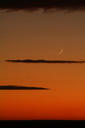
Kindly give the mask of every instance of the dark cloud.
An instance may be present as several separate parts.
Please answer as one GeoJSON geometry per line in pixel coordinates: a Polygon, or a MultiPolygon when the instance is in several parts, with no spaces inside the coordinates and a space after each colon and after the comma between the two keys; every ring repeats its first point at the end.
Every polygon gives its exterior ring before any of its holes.
{"type": "Polygon", "coordinates": [[[20,63],[62,63],[60,64],[67,63],[85,63],[85,61],[73,61],[65,60],[67,61],[63,60],[35,60],[28,59],[24,60],[4,60],[7,62],[20,63]]]}
{"type": "Polygon", "coordinates": [[[1,86],[0,85],[0,90],[50,90],[48,88],[38,87],[32,87],[20,86],[8,85],[3,86],[5,85],[1,86]]]}
{"type": "Polygon", "coordinates": [[[82,10],[82,11],[84,10],[85,12],[85,0],[0,0],[0,9],[15,10],[15,11],[18,10],[24,10],[33,11],[37,10],[42,9],[45,11],[48,11],[52,9],[56,11],[57,10],[73,11],[78,10],[82,10]]]}

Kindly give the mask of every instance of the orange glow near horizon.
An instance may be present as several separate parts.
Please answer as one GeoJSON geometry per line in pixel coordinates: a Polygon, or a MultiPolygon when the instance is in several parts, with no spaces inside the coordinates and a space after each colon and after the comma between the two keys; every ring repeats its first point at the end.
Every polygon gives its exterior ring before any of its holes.
{"type": "MultiPolygon", "coordinates": [[[[38,96],[29,96],[29,98],[28,99],[28,94],[25,93],[27,92],[22,92],[25,96],[23,97],[19,97],[19,94],[15,94],[17,95],[13,98],[8,97],[8,99],[4,98],[6,99],[1,98],[3,99],[3,103],[1,102],[2,105],[1,106],[0,111],[1,109],[0,116],[0,120],[4,120],[2,119],[9,120],[33,120],[48,119],[54,120],[55,119],[72,120],[76,120],[80,119],[81,120],[85,120],[85,109],[84,111],[85,106],[85,102],[82,100],[83,101],[79,100],[72,98],[74,97],[66,99],[65,96],[58,98],[56,96],[56,101],[54,96],[50,98],[45,98],[39,94],[38,96]],[[84,102],[82,104],[82,101],[84,102]],[[26,97],[27,94],[27,99],[26,97]],[[19,98],[16,97],[18,96],[19,98]]],[[[14,93],[13,91],[13,95],[14,97],[14,93]]]]}

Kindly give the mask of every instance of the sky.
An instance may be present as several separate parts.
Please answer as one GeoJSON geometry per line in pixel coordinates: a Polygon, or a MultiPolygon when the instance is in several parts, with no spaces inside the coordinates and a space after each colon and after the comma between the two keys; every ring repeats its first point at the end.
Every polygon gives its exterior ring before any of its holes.
{"type": "Polygon", "coordinates": [[[15,0],[13,1],[9,0],[8,2],[1,0],[0,3],[0,120],[85,120],[85,1],[83,0],[28,0],[27,2],[24,0],[15,0]]]}

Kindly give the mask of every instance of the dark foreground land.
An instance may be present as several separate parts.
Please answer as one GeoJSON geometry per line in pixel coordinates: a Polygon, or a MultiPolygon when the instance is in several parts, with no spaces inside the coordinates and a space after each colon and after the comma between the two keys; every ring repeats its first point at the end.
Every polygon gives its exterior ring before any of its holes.
{"type": "Polygon", "coordinates": [[[48,128],[50,127],[53,128],[67,128],[65,127],[70,128],[85,128],[85,121],[83,120],[71,121],[73,120],[15,120],[9,121],[5,120],[7,121],[0,121],[0,128],[14,128],[12,127],[17,128],[17,127],[20,128],[22,127],[26,128],[24,127],[29,128],[46,128],[44,127],[48,128]]]}

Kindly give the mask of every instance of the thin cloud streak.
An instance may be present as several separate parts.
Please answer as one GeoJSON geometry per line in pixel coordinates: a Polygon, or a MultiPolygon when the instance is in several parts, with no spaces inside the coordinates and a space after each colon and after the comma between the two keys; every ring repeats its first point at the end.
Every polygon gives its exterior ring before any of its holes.
{"type": "Polygon", "coordinates": [[[50,90],[48,88],[38,87],[31,87],[21,86],[9,85],[3,85],[1,86],[0,84],[0,90],[50,90]]]}
{"type": "Polygon", "coordinates": [[[70,63],[68,64],[77,63],[85,63],[85,61],[73,61],[65,60],[67,61],[63,60],[35,60],[28,59],[24,60],[5,60],[6,62],[19,63],[46,63],[50,64],[51,63],[55,64],[59,63],[61,64],[70,63]]]}
{"type": "Polygon", "coordinates": [[[58,10],[73,11],[85,11],[85,0],[0,0],[0,9],[3,10],[5,9],[10,11],[10,10],[14,11],[12,10],[19,11],[17,10],[22,10],[31,11],[29,12],[34,11],[41,9],[43,9],[45,11],[53,10],[57,11],[58,10]]]}

